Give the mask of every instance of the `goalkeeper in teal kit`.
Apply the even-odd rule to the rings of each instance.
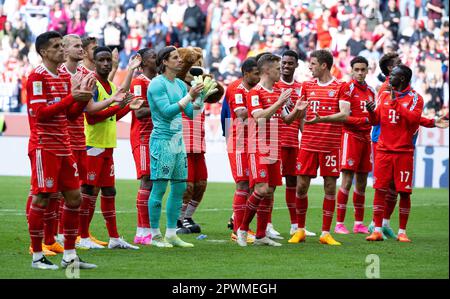
[[[188,92],[185,82],[175,77],[182,67],[182,61],[176,48],[172,46],[168,46],[159,51],[157,58],[157,64],[160,74],[151,81],[147,94],[154,127],[150,139],[150,156],[151,178],[153,185],[149,202],[149,213],[152,238],[152,245],[159,247],[193,247],[193,244],[182,241],[176,234],[176,224],[181,210],[183,194],[186,188],[187,166],[185,147],[182,134],[182,121],[181,112],[184,111],[187,116],[192,118],[194,114],[202,112],[203,102],[208,96],[216,91],[215,83],[204,85],[198,77]],[[161,233],[159,226],[163,198],[170,180],[170,191],[166,205],[167,227],[164,239]]]

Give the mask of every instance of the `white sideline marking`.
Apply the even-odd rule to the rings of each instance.
[[[25,216],[25,212],[21,210],[13,209],[0,209],[0,216]],[[198,209],[197,212],[220,212],[227,211],[232,212],[232,208],[224,208],[222,209],[214,208],[212,209]],[[412,207],[421,207],[432,206],[443,207],[447,207],[450,205],[447,203],[445,204],[412,204]],[[116,214],[134,214],[138,212],[135,210],[124,210],[122,211],[116,211]],[[322,206],[309,206],[308,209],[322,209]],[[285,210],[288,208],[286,207],[274,207],[273,210]],[[103,212],[99,211],[95,211],[96,214],[100,214]],[[372,208],[372,206],[365,206],[365,208]],[[161,213],[165,213],[164,209]],[[348,206],[349,209],[353,206]]]

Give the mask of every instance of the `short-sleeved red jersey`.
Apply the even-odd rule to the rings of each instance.
[[[378,141],[377,151],[394,152],[414,152],[414,137],[417,132],[419,127],[424,103],[422,97],[410,87],[400,92],[395,92],[395,100],[392,100],[391,92],[385,91],[379,95],[379,104],[374,112],[369,114],[372,124],[376,125],[380,124],[380,133]]]
[[[359,84],[356,80],[352,80],[348,83],[344,83],[342,92],[347,96],[350,103],[350,116],[355,117],[361,118],[370,116],[366,108],[366,102],[372,102],[376,100],[376,91],[366,84]],[[365,141],[370,142],[370,134],[372,127],[369,123],[361,125],[357,125],[349,123],[344,123],[343,132],[353,135],[358,138],[365,140]]]
[[[236,87],[232,90],[228,92],[227,100],[230,108],[231,120],[231,133],[228,137],[228,152],[231,153],[237,152],[242,153],[247,153],[247,143],[248,133],[247,122],[246,120],[242,121],[237,117],[236,113],[238,110],[247,109],[246,98],[249,91],[246,88],[242,82]]]
[[[72,121],[68,120],[68,131],[70,139],[70,142],[72,150],[86,150],[86,141],[84,131],[84,117],[82,113],[79,117]],[[82,66],[77,66],[77,72],[74,74],[70,72],[67,68],[65,64],[63,64],[59,67],[58,72],[70,74],[68,75],[73,76],[80,71],[84,75]]]
[[[278,99],[280,95],[280,91],[275,85],[271,91],[266,89],[260,84],[258,84],[253,88],[251,89],[247,95],[247,102],[249,126],[248,141],[248,153],[256,153],[266,155],[270,155],[270,157],[277,160],[281,159],[281,150],[280,137],[279,137],[282,119],[281,118],[281,114],[282,108],[280,107],[272,116],[269,121],[268,119],[263,126],[259,121],[256,130],[255,127],[256,122],[253,117],[253,114],[258,111],[266,109],[273,105]]]
[[[137,118],[134,112],[132,112],[132,118],[130,132],[130,141],[132,149],[133,149],[140,145],[149,145],[149,141],[150,137],[153,127],[151,116],[147,116],[140,119]],[[133,79],[130,86],[130,91],[134,94],[135,98],[140,98],[144,99],[143,107],[149,108],[147,97],[147,89],[149,84],[151,80],[143,74],[141,74]]]
[[[341,95],[342,83],[335,78],[326,83],[321,83],[316,79],[309,81],[303,83],[302,93],[310,104],[306,113],[306,119],[313,119],[316,111],[321,116],[326,116],[338,113],[340,112],[339,106],[339,102],[344,99],[343,94]],[[334,149],[339,149],[341,145],[341,137],[343,124],[338,122],[333,123],[323,123],[309,124],[305,123],[302,134],[301,145],[301,149],[309,151],[322,152],[329,152]]]
[[[194,110],[194,116],[191,120],[183,111],[182,115],[183,131],[183,136],[186,148],[187,153],[206,153],[205,132],[205,114],[204,109],[201,113],[199,110]]]
[[[42,149],[50,152],[58,156],[68,156],[72,154],[67,126],[67,119],[66,110],[61,111],[50,117],[43,119],[38,119],[38,110],[58,103],[70,94],[71,87],[70,82],[70,75],[66,73],[62,73],[52,74],[44,65],[40,65],[32,71],[27,80],[27,95],[28,115],[30,128],[29,151],[30,152],[36,149]]]
[[[280,136],[281,142],[281,147],[294,147],[298,148],[299,144],[299,138],[300,120],[298,119],[289,125],[283,122],[281,124]],[[281,79],[276,83],[277,88],[279,88],[281,93],[286,89],[293,89],[291,95],[290,99],[293,105],[299,100],[301,96],[302,84],[298,82],[294,81],[289,84]]]

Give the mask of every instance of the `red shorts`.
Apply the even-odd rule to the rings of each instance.
[[[87,151],[87,179],[86,183],[93,186],[98,187],[114,187],[115,185],[114,163],[113,158],[113,149],[109,148],[105,149],[92,148]]]
[[[398,192],[412,193],[412,186],[414,162],[414,153],[387,153],[383,151],[378,151],[375,162],[374,173],[374,189],[388,189],[392,180],[394,181],[396,190]]]
[[[236,152],[232,153],[228,153],[228,156],[234,181],[237,183],[241,181],[249,181],[248,155],[247,153],[243,153]]]
[[[281,166],[281,160],[277,160],[271,163],[269,163],[266,159],[270,154],[265,155],[261,155],[257,153],[248,154],[248,162],[250,166],[250,171],[249,184],[251,189],[258,183],[267,183],[270,187],[280,186],[282,185]]]
[[[339,167],[340,163],[340,150],[336,149],[326,153],[322,152],[316,152],[303,150],[300,148],[297,159],[296,171],[297,175],[316,177],[317,175],[317,170],[320,166],[320,176],[339,177],[340,173]]]
[[[32,151],[28,154],[30,159],[32,172],[31,181],[31,193],[34,195],[41,193],[53,193],[61,191],[67,191],[79,189],[79,175],[77,165],[73,155],[67,156],[58,156],[41,149],[37,149]]]
[[[136,146],[133,150],[133,155],[135,163],[137,175],[137,179],[141,179],[144,176],[150,176],[150,162],[149,149],[149,145],[138,145],[140,146]]]
[[[369,173],[372,169],[372,154],[371,143],[360,139],[351,134],[344,132],[342,136],[342,140],[341,145],[342,151],[341,162],[340,166],[341,170],[348,170],[359,173]]]
[[[78,167],[80,186],[84,184],[86,184],[87,178],[87,155],[86,150],[73,150],[73,155]]]
[[[372,142],[372,161],[373,159],[372,168],[372,173],[374,170],[374,163],[376,160],[377,146],[377,142]]]
[[[191,182],[206,181],[208,177],[207,170],[204,153],[187,153],[188,171],[188,175],[187,182]]]
[[[282,177],[289,176],[296,176],[296,162],[298,154],[298,147],[282,147],[281,150],[282,173]]]

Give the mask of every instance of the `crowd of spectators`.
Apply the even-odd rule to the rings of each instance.
[[[50,30],[56,30],[63,34],[75,33],[81,36],[92,36],[98,38],[99,44],[119,48],[119,69],[125,68],[128,60],[140,48],[148,46],[158,50],[169,44],[184,47],[189,45],[203,47],[206,68],[226,85],[240,75],[240,64],[247,57],[266,51],[281,54],[288,48],[297,51],[302,59],[295,78],[301,81],[309,78],[307,59],[309,52],[319,48],[329,48],[335,56],[335,64],[332,71],[334,76],[343,80],[349,80],[349,61],[358,54],[366,57],[371,64],[367,81],[372,87],[378,88],[384,79],[378,66],[378,60],[385,52],[396,51],[400,54],[402,61],[413,69],[412,85],[425,99],[424,115],[448,115],[449,41],[448,0],[279,0],[109,0],[0,0],[0,111],[23,111],[24,93],[21,85],[28,73],[41,61],[34,48],[34,40],[40,33]],[[210,113],[216,115],[221,108],[211,107]]]

